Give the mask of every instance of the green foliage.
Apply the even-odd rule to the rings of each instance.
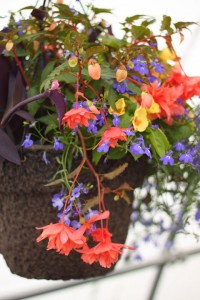
[[[155,151],[160,157],[164,156],[169,149],[170,149],[170,145],[168,140],[166,136],[162,130],[160,129],[156,129],[148,128],[147,132],[148,134],[148,139],[149,139],[152,146]]]

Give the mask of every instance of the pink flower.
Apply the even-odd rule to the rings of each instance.
[[[65,114],[62,120],[62,124],[64,124],[70,128],[71,129],[75,129],[78,125],[80,126],[84,126],[88,127],[89,125],[88,121],[91,119],[95,120],[98,118],[91,112],[90,112],[84,108],[72,108],[72,109],[65,113]]]
[[[71,251],[73,249],[81,248],[86,243],[86,239],[83,235],[85,231],[85,228],[80,228],[76,230],[68,226],[63,223],[54,223],[56,224],[51,223],[51,224],[45,226],[37,229],[42,229],[43,231],[36,241],[39,242],[46,238],[48,238],[49,239],[47,247],[47,251],[48,250],[54,249],[61,254],[68,255]]]
[[[55,80],[52,82],[51,89],[58,89],[59,85],[59,84],[58,80]]]

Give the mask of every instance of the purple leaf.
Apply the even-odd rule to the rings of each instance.
[[[55,89],[57,90],[52,90],[49,97],[54,103],[55,104],[58,115],[59,121],[59,128],[61,128],[62,119],[66,111],[66,106],[64,98],[65,98],[63,94],[59,90]]]
[[[35,120],[33,116],[29,113],[23,110],[19,110],[15,112],[15,114],[26,120],[30,122],[34,122]]]
[[[14,145],[14,144],[9,137],[4,131],[5,130],[0,129],[0,156],[9,161],[14,163],[18,165],[20,165],[21,161],[18,153],[16,145]]]

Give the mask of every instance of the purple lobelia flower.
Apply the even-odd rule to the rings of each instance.
[[[89,122],[89,126],[87,128],[87,132],[93,132],[91,133],[96,134],[98,130],[97,125],[96,127],[97,121],[95,120],[93,121],[89,121],[88,124]]]
[[[61,141],[60,143],[60,138],[58,138],[54,137],[54,148],[56,151],[61,150],[62,150],[64,149],[64,145]]]
[[[64,193],[62,190],[60,193],[57,193],[53,195],[52,202],[52,206],[58,209],[59,210],[61,210],[63,208],[65,200]]]
[[[113,85],[114,89],[119,93],[123,94],[124,93],[129,92],[128,86],[127,85],[125,81],[121,81],[123,82],[115,82]]]
[[[119,116],[115,114],[113,114],[113,118],[112,122],[114,126],[118,127],[121,121]]]
[[[198,209],[195,214],[195,219],[196,221],[200,221],[200,209]]]
[[[193,158],[191,154],[188,152],[187,153],[181,154],[179,157],[179,161],[185,163],[185,164],[192,163],[193,162]]]
[[[184,151],[185,150],[185,146],[182,142],[178,142],[174,145],[174,149],[177,151]]]
[[[140,155],[144,154],[144,151],[139,143],[132,143],[130,147],[130,152],[134,154],[135,155]]]
[[[46,165],[50,164],[50,162],[47,158],[46,150],[45,152],[44,150],[42,157],[43,162],[44,161]]]
[[[97,152],[103,152],[107,153],[109,150],[109,146],[110,142],[108,141],[106,141],[100,145],[97,149]]]
[[[171,149],[170,152],[169,150],[167,154],[160,158],[160,159],[164,165],[172,165],[170,166],[174,165],[174,158],[172,156],[173,151]]]
[[[27,134],[29,135],[25,135],[25,138],[22,144],[22,147],[27,148],[31,147],[33,144],[33,140],[31,140],[31,134]]]

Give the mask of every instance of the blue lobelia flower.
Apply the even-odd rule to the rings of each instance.
[[[22,144],[22,147],[27,148],[31,147],[33,144],[33,140],[31,140],[31,134],[27,134],[29,135],[25,135],[25,139]]]
[[[193,162],[193,158],[191,154],[188,152],[187,153],[181,154],[179,157],[179,161],[185,163],[185,164],[192,163]]]
[[[182,142],[178,142],[174,145],[174,149],[177,151],[184,151],[185,150],[185,146]]]
[[[61,141],[60,143],[60,138],[58,138],[54,137],[54,148],[56,151],[61,150],[63,150],[64,146],[64,145]]]
[[[114,126],[118,127],[121,121],[119,116],[115,114],[113,114],[113,118],[112,122]]]
[[[169,151],[168,152],[168,153],[162,157],[160,159],[164,165],[172,165],[170,166],[174,165],[174,160],[172,156],[173,151],[171,150]]]

